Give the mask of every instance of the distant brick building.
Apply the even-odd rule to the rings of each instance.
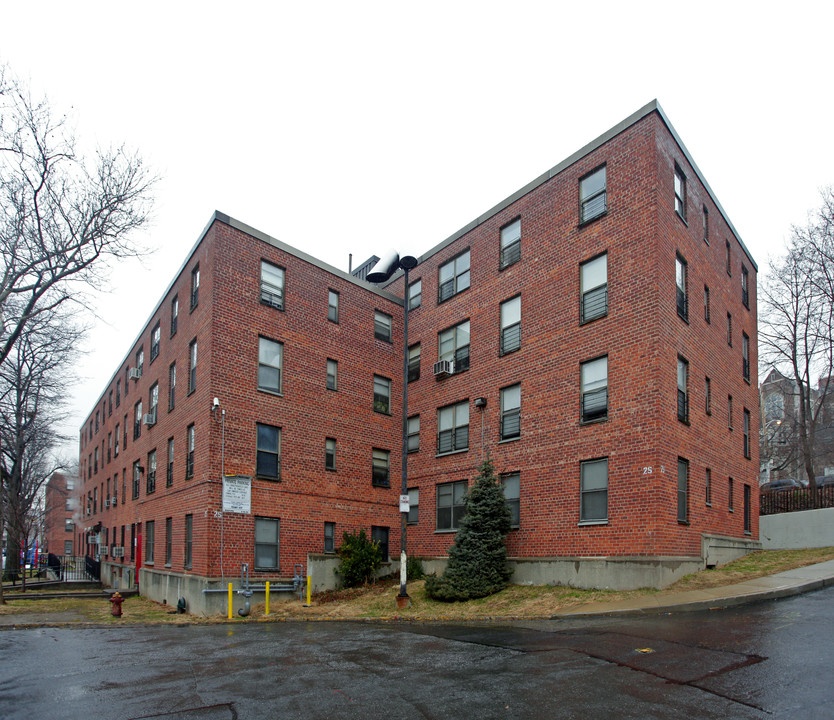
[[[56,555],[75,555],[77,550],[81,552],[80,548],[76,548],[75,541],[75,526],[74,519],[78,505],[78,479],[72,476],[55,471],[45,486],[43,533],[45,547],[40,551],[52,553]]]
[[[217,212],[86,419],[80,437],[82,515],[77,540],[105,560],[103,576],[115,583],[134,583],[136,566],[151,597],[188,594],[194,607],[201,589],[238,574],[242,562],[260,580],[311,571],[319,588],[333,583],[328,559],[345,530],[365,528],[393,559],[399,555],[398,510],[402,399],[402,304],[409,304],[409,552],[430,560],[445,556],[462,515],[462,496],[482,457],[493,458],[515,520],[508,542],[516,581],[623,587],[666,584],[680,574],[757,546],[758,398],[749,370],[756,367],[756,265],[658,105],[653,102],[420,257],[406,289],[400,275],[382,290]],[[251,512],[221,513],[221,476],[251,476]]]

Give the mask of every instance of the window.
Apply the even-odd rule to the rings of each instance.
[[[372,455],[372,484],[375,486],[388,487],[390,484],[390,452],[387,450],[373,448]]]
[[[592,523],[607,522],[608,486],[608,458],[597,459],[580,463],[580,523]]]
[[[328,320],[335,323],[339,324],[339,293],[333,290],[329,290],[328,295]]]
[[[143,373],[144,355],[143,347],[140,347],[135,354],[135,364],[137,372],[139,377],[141,377]],[[138,378],[135,378],[135,381],[138,382]]]
[[[706,244],[709,245],[709,213],[708,209],[705,204],[703,207],[703,239]]]
[[[732,315],[728,311],[727,316],[727,338],[728,346],[732,347]]]
[[[734,512],[734,481],[731,476],[728,480],[728,509],[730,512]]]
[[[704,317],[707,324],[711,323],[710,308],[710,289],[706,284],[704,287]]]
[[[712,506],[711,489],[711,469],[706,467],[705,474],[705,502],[707,506]]]
[[[728,426],[729,430],[733,430],[733,399],[732,395],[728,395]]]
[[[130,554],[130,560],[132,563],[135,559],[135,553],[136,531],[136,524],[131,524],[131,531]]]
[[[709,377],[705,377],[705,412],[707,415],[711,415],[711,381]]]
[[[507,506],[510,511],[511,519],[511,527],[519,527],[520,523],[520,473],[510,473],[501,476],[501,483]]]
[[[175,405],[176,372],[176,364],[174,361],[169,367],[169,379],[168,408],[169,412],[174,409]]]
[[[675,210],[682,219],[686,220],[686,178],[679,166],[675,163],[674,174]]]
[[[420,307],[422,299],[422,284],[421,279],[418,279],[409,284],[407,294],[409,311]]]
[[[731,257],[731,246],[729,240],[725,240],[725,257],[726,271],[729,276],[732,276]]]
[[[581,422],[590,422],[607,419],[608,410],[608,358],[606,356],[580,364],[581,386]]]
[[[111,389],[108,394],[108,417],[112,416],[113,406],[113,390]]]
[[[155,492],[157,461],[156,449],[154,449],[148,453],[147,460],[146,485],[146,494],[151,494]]]
[[[70,518],[66,518],[65,521],[65,531],[68,532],[74,532],[74,523],[72,519]]]
[[[585,323],[603,316],[607,315],[608,307],[607,268],[607,253],[580,264],[580,322]]]
[[[456,530],[465,515],[465,497],[467,490],[467,480],[439,484],[437,486],[436,510],[437,514],[436,525],[436,530]]]
[[[140,461],[136,460],[133,464],[133,476],[132,495],[132,499],[138,499],[140,490],[140,486],[142,469],[140,465]]]
[[[284,308],[284,287],[285,273],[284,269],[265,261],[261,261],[260,294],[260,302],[265,305],[283,310]]]
[[[154,564],[155,528],[155,521],[146,521],[145,526],[145,537],[146,541],[145,554],[145,564]]]
[[[521,248],[521,226],[520,217],[500,229],[500,253],[499,268],[503,269],[519,261]]]
[[[677,519],[679,523],[688,523],[687,500],[688,502],[688,461],[679,457],[678,462],[677,508]]]
[[[324,552],[330,554],[335,553],[335,522],[324,522]]]
[[[521,299],[520,295],[500,303],[500,354],[504,355],[520,349],[521,336],[520,331]]]
[[[461,292],[470,286],[470,252],[467,248],[467,250],[453,259],[440,266],[438,287],[439,285],[438,303],[444,302],[456,294]]]
[[[279,550],[280,520],[270,518],[255,518],[255,541],[254,545],[255,555],[255,568],[265,570],[279,570]]]
[[[676,258],[676,302],[678,315],[683,319],[688,321],[687,275],[687,264],[679,254]]]
[[[167,448],[166,484],[166,487],[171,487],[173,484],[173,475],[174,453],[174,437],[168,439]]]
[[[504,388],[500,391],[501,409],[500,432],[500,440],[505,440],[514,439],[520,437],[520,383]]]
[[[582,178],[579,183],[580,197],[580,225],[604,214],[607,210],[606,197],[606,168],[604,164]]]
[[[336,391],[338,388],[338,364],[337,360],[327,359],[327,366],[326,385],[327,389]]]
[[[134,413],[134,429],[133,436],[134,440],[138,439],[141,435],[142,411],[142,401],[140,400],[135,404]]]
[[[408,418],[407,423],[407,451],[410,453],[419,451],[420,415],[415,415]]]
[[[111,460],[111,458],[113,447],[113,443],[112,432],[108,434],[107,459],[108,464]]]
[[[269,425],[257,423],[257,440],[256,473],[258,477],[276,480],[280,479],[281,464],[280,459],[280,428]]]
[[[177,333],[179,302],[177,294],[171,299],[170,318],[170,336],[172,337]]]
[[[172,558],[172,517],[166,518],[165,555],[165,564],[170,567]]]
[[[73,553],[73,541],[71,540],[65,540],[64,543],[64,554],[67,555],[72,555]]]
[[[407,524],[417,524],[419,519],[419,488],[409,488],[408,491],[409,505],[409,509],[407,517]]]
[[[184,560],[184,569],[190,569],[192,565],[193,547],[193,515],[189,514],[185,516],[185,537]]]
[[[373,388],[373,407],[374,411],[379,413],[390,414],[391,380],[380,376],[374,375]]]
[[[153,362],[159,354],[160,347],[161,333],[160,322],[157,321],[151,332],[150,362],[153,363]]]
[[[420,376],[421,346],[419,342],[417,344],[410,346],[408,350],[408,369],[407,376],[408,382],[412,382],[418,380]]]
[[[192,478],[194,474],[194,462],[195,440],[195,426],[192,424],[187,427],[187,434],[186,445],[187,449],[186,464],[186,479]]]
[[[199,264],[192,270],[191,277],[190,306],[190,310],[193,311],[197,306],[199,302],[200,273]]]
[[[148,410],[152,420],[151,424],[155,424],[157,420],[157,416],[159,393],[158,383],[154,383],[149,390],[149,406]]]
[[[751,459],[750,431],[751,417],[750,411],[745,408],[743,411],[743,442],[744,458]]]
[[[126,450],[128,443],[128,417],[127,412],[124,416],[123,425],[124,430],[123,431],[123,446]]]
[[[689,419],[688,413],[689,409],[688,396],[688,362],[683,358],[678,355],[677,364],[677,417],[681,422],[688,423]]]
[[[126,501],[127,497],[126,486],[126,468],[123,468],[122,473],[122,504],[124,505]]]
[[[325,445],[325,469],[327,470],[336,471],[336,450],[337,446],[335,438],[326,438]]]
[[[440,454],[468,449],[469,431],[469,401],[461,402],[438,409],[438,420],[437,453]]]
[[[258,390],[278,393],[282,393],[282,364],[283,344],[263,337],[259,337]]]
[[[750,379],[750,370],[749,347],[749,336],[743,331],[742,340],[743,378],[749,385]]]
[[[749,484],[744,484],[743,489],[743,514],[744,530],[745,534],[749,534],[752,532],[751,513],[751,488]]]
[[[469,349],[470,339],[470,322],[467,320],[438,334],[438,360],[450,360],[454,362],[454,373],[466,371],[470,365]]]
[[[745,265],[742,264],[741,269],[741,280],[742,298],[742,302],[747,309],[749,309],[749,273]]]
[[[377,339],[388,342],[392,342],[392,317],[389,315],[380,311],[375,311],[374,320],[374,337]]]
[[[197,353],[197,342],[196,338],[189,343],[189,364],[188,387],[188,395],[194,392],[196,388]]]
[[[121,399],[121,379],[117,379],[116,384],[116,404],[117,409],[120,405]]]
[[[378,544],[383,563],[389,561],[389,527],[372,526],[371,533],[371,540]]]

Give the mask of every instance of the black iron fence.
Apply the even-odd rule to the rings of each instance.
[[[827,485],[816,489],[816,495],[812,494],[810,490],[800,488],[781,491],[761,491],[760,496],[760,516],[782,513],[834,507],[834,485]]]

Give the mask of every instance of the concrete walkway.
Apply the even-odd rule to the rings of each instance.
[[[656,595],[619,601],[589,603],[557,611],[552,617],[569,617],[611,615],[633,613],[682,612],[723,608],[796,595],[815,590],[834,584],[834,560],[824,562],[731,585],[707,589],[673,593],[660,593]]]

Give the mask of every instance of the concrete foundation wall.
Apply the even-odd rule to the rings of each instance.
[[[703,567],[707,568],[718,567],[747,554],[762,548],[762,542],[754,540],[718,535],[703,534],[702,539],[702,554],[704,562]]]
[[[760,519],[760,537],[764,549],[796,549],[834,546],[834,508],[827,508],[763,516]]]

